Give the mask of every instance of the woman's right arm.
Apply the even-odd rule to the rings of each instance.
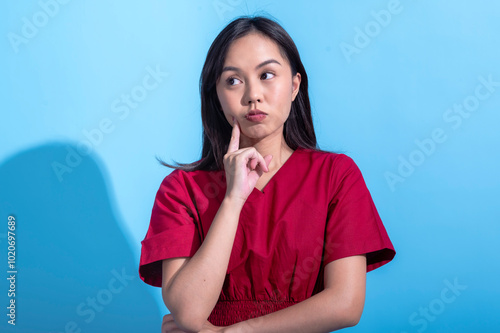
[[[237,228],[241,210],[248,196],[255,186],[256,182],[263,172],[267,172],[270,161],[270,155],[264,159],[254,147],[239,149],[239,125],[235,122],[227,153],[224,157],[224,162],[226,173],[227,188],[225,196],[203,242],[195,254],[190,258],[174,258],[163,260],[162,269],[162,295],[165,304],[172,314],[177,325],[184,330],[198,332],[206,321],[218,300],[224,282]]]
[[[175,258],[163,260],[162,296],[165,304],[175,319],[176,323],[183,329],[198,332],[207,319],[219,298],[225,277],[238,223],[241,207],[240,203],[231,201],[229,198],[225,198],[222,203],[202,244],[192,258]]]

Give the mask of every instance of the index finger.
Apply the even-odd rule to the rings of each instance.
[[[239,149],[240,131],[239,125],[236,118],[234,116],[234,123],[232,131],[231,137],[228,148],[227,153],[233,152],[238,150]]]

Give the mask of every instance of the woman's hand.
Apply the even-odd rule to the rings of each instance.
[[[226,176],[226,183],[227,185],[226,196],[244,202],[253,190],[256,184],[257,180],[261,177],[263,173],[269,171],[268,167],[273,155],[267,155],[264,159],[255,147],[250,147],[239,149],[240,129],[238,121],[234,117],[234,122],[231,139],[229,144],[227,153],[224,156],[224,165]]]
[[[161,329],[161,333],[185,333],[186,331],[181,330],[177,325],[174,320],[172,314],[168,314],[163,317],[163,319]],[[218,327],[213,325],[208,321],[206,321],[206,322],[203,326],[201,331],[197,332],[200,333],[205,333],[224,332],[224,327]]]

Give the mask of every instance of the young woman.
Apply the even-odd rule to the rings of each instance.
[[[203,126],[203,149],[201,159],[191,164],[165,165],[175,169],[163,181],[156,195],[148,231],[143,241],[139,272],[143,282],[162,288],[163,301],[171,313],[163,317],[162,332],[328,332],[358,324],[363,310],[366,273],[387,263],[394,258],[395,252],[358,167],[350,157],[317,148],[308,94],[307,76],[294,42],[282,27],[272,20],[260,16],[238,18],[225,27],[216,38],[208,52],[201,76],[201,110]]]

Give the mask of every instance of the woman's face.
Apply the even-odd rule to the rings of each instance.
[[[279,48],[275,42],[261,34],[251,33],[234,41],[230,46],[226,56],[222,74],[216,85],[217,94],[225,116],[229,123],[233,125],[232,116],[236,117],[240,126],[242,143],[246,142],[250,145],[271,134],[278,134],[282,136],[284,123],[288,118],[291,108],[291,104],[298,93],[301,77],[299,73],[292,77],[291,69],[286,59],[282,57]],[[261,121],[252,121],[246,118],[247,113],[255,108],[267,114]]]

